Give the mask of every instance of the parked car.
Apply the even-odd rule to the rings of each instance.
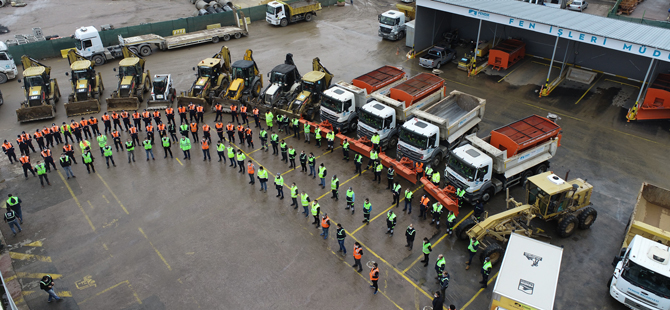
[[[432,48],[424,55],[420,57],[419,65],[423,67],[431,69],[434,68],[440,69],[441,65],[451,61],[456,58],[456,51],[448,47],[444,44],[438,44]]]
[[[586,9],[588,5],[589,4],[585,1],[581,0],[573,0],[568,6],[567,8],[570,10],[580,11],[580,12]]]

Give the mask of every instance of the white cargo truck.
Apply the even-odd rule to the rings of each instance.
[[[557,119],[553,114],[546,118],[534,115],[491,131],[490,137],[478,138],[475,133],[464,137],[469,144],[459,146],[452,151],[445,169],[445,175],[449,184],[466,191],[465,201],[472,203],[480,198],[484,202],[489,201],[493,195],[515,185],[524,183],[528,177],[541,173],[546,172],[549,167],[549,161],[555,154],[560,145],[561,129],[553,120]]]
[[[422,106],[412,111],[413,117],[405,122],[399,130],[399,139],[397,147],[397,154],[398,158],[406,157],[416,162],[428,163],[435,168],[446,158],[450,150],[458,145],[466,134],[472,134],[477,132],[479,124],[484,116],[486,100],[481,98],[458,91],[452,91],[447,97],[435,103]]]
[[[394,10],[390,10],[383,13],[378,16],[379,26],[378,35],[382,38],[394,41],[400,39],[404,38],[406,34],[406,18],[405,14],[399,11]]]
[[[16,78],[18,74],[18,70],[11,54],[9,54],[7,45],[3,42],[0,42],[0,84],[6,83],[9,80]]]

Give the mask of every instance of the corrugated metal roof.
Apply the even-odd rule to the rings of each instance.
[[[454,5],[486,12],[530,21],[604,37],[655,48],[659,49],[670,50],[670,29],[656,27],[624,21],[583,13],[512,0],[497,0],[493,1],[483,0],[431,0],[437,2]]]

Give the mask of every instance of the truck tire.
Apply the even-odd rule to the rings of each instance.
[[[478,124],[474,126],[468,131],[467,135],[471,134],[477,134],[477,133],[479,129],[479,125]]]
[[[533,176],[533,172],[531,170],[527,170],[523,172],[522,171],[522,175],[520,180],[520,184],[523,186],[525,185],[528,178],[532,176]]]
[[[0,84],[3,84],[7,82],[8,80],[8,78],[6,74],[2,73],[0,73]]]
[[[481,199],[482,203],[487,203],[493,197],[494,193],[494,192],[493,188],[487,188],[483,193]]]
[[[597,217],[597,212],[594,208],[590,207],[586,207],[577,217],[579,225],[579,228],[583,230],[589,229],[595,221]]]
[[[252,89],[252,95],[254,98],[258,98],[260,94],[261,90],[260,80],[256,80],[258,81],[254,82]]]
[[[212,36],[211,42],[213,43],[217,43],[219,42],[219,38],[218,36],[214,36],[213,38]]]
[[[490,259],[491,264],[494,265],[498,262],[502,260],[504,253],[504,251],[502,247],[497,243],[491,243],[480,255],[480,260],[482,264],[483,264],[486,257],[489,257]]]
[[[351,121],[348,128],[348,132],[354,132],[354,134],[357,130],[358,119],[355,119]]]
[[[403,39],[405,37],[405,33],[404,31],[400,31],[398,35],[398,39]]]
[[[441,162],[442,158],[442,153],[439,153],[439,154],[435,156],[435,158],[431,161],[431,165],[433,169],[437,169],[437,168]]]
[[[457,227],[455,231],[458,238],[458,239],[463,240],[468,240],[469,238],[467,234],[467,233],[470,229],[476,225],[476,222],[471,218],[467,218]]]
[[[280,21],[280,26],[282,27],[286,27],[288,24],[288,20],[285,18]]]
[[[305,17],[305,21],[310,22],[312,21],[312,13],[306,13]]]
[[[436,66],[436,69],[440,69],[441,65],[441,64],[439,61]]]
[[[100,55],[95,55],[91,57],[91,59],[96,66],[99,66],[105,64],[106,60],[104,56]]]
[[[390,138],[388,143],[387,145],[387,149],[398,144],[398,136],[395,136],[395,135]]]
[[[563,238],[567,238],[571,236],[574,232],[578,225],[577,219],[574,215],[570,214],[567,214],[558,224],[558,228],[557,226],[559,236]]]
[[[143,103],[144,99],[143,95],[143,91],[139,89],[137,91],[137,97],[140,103]]]
[[[223,39],[224,41],[228,41],[230,40],[230,36],[229,34],[225,34],[224,36],[223,34]]]
[[[150,46],[148,45],[144,45],[140,47],[139,51],[140,55],[144,57],[148,56],[152,54],[152,50]]]
[[[242,34],[238,32],[239,33],[236,33],[234,34],[234,38],[237,39],[241,38]]]

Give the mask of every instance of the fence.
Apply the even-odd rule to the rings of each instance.
[[[666,21],[647,20],[647,19],[634,18],[617,14],[618,9],[620,4],[623,0],[618,0],[612,8],[608,13],[607,17],[609,18],[621,20],[639,24],[643,24],[651,26],[670,29],[670,24]]]
[[[102,44],[106,46],[118,44],[118,35],[125,37],[135,36],[153,33],[162,36],[171,36],[174,29],[185,29],[187,33],[206,29],[207,25],[220,23],[222,26],[229,25],[235,25],[235,18],[233,12],[229,11],[220,13],[179,19],[138,25],[103,31],[100,32]],[[61,38],[61,39],[42,41],[19,45],[9,46],[8,51],[14,58],[17,65],[20,64],[21,55],[27,55],[33,58],[38,59],[61,57],[60,50],[76,47],[74,38]],[[238,10],[252,21],[256,21],[265,20],[266,5],[260,5]],[[325,7],[335,4],[338,0],[317,0]],[[294,0],[290,1],[285,1],[289,4],[301,0]]]

